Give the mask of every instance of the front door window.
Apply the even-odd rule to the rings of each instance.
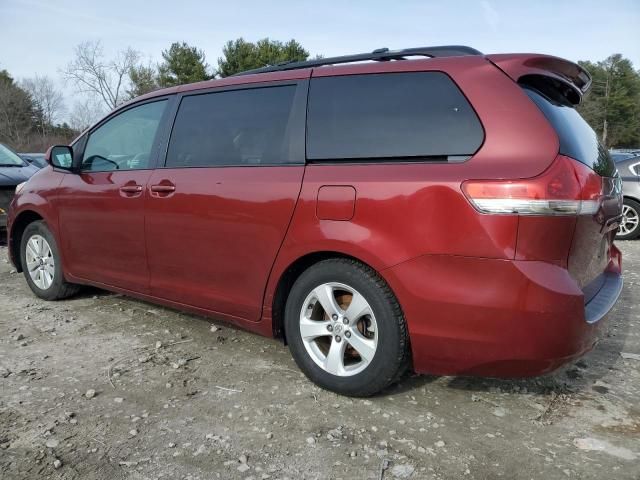
[[[144,169],[148,168],[158,128],[167,104],[166,100],[146,104],[129,109],[111,119],[90,134],[84,153],[81,169],[86,172]]]

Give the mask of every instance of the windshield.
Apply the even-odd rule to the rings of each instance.
[[[0,166],[24,166],[24,161],[15,153],[4,145],[0,144]]]

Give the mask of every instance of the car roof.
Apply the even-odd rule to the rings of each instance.
[[[278,81],[297,80],[309,78],[311,74],[311,68],[307,69],[267,73],[242,76],[232,76],[176,86],[154,91],[135,98],[131,102],[137,102],[141,100],[169,95],[179,93],[219,87]]]
[[[445,71],[456,68],[472,68],[487,62],[495,65],[517,81],[523,75],[532,74],[552,77],[576,91],[571,103],[578,104],[581,96],[590,87],[591,79],[587,72],[577,64],[554,56],[528,53],[516,54],[497,54],[485,55],[469,47],[451,46],[453,47],[426,47],[422,49],[409,49],[383,52],[375,51],[370,54],[364,54],[307,61],[286,63],[245,72],[231,76],[157,90],[135,98],[123,105],[124,106],[141,101],[169,95],[229,86],[292,80],[301,80],[313,77],[384,72],[400,72],[441,69]],[[404,57],[402,52],[422,51],[429,48],[434,49],[442,48],[442,54],[411,53]],[[455,49],[469,49],[461,53]],[[387,54],[388,58],[377,58]],[[453,53],[445,49],[454,49]]]

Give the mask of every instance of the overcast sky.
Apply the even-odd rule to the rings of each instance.
[[[573,60],[602,60],[612,53],[620,53],[632,60],[636,69],[640,69],[640,0],[539,0],[535,1],[481,0],[438,1],[432,0],[361,1],[307,0],[262,1],[164,0],[0,0],[0,67],[19,79],[37,74],[47,74],[63,85],[59,70],[72,59],[74,46],[85,40],[101,40],[108,55],[130,46],[143,53],[147,59],[157,62],[161,51],[175,41],[185,41],[204,50],[209,64],[215,66],[223,45],[228,40],[242,37],[251,41],[266,37],[281,40],[296,39],[312,54],[335,55],[366,52],[382,47],[397,48],[451,44],[470,45],[486,53],[533,52],[553,54]],[[72,102],[73,88],[64,86],[68,103]]]

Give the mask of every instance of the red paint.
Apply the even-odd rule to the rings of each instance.
[[[260,319],[265,285],[293,212],[303,176],[304,166],[284,167],[236,167],[214,168],[160,169],[151,174],[149,193],[146,199],[146,244],[150,275],[150,293],[155,296],[255,322]],[[153,185],[175,186],[171,192],[153,192]]]
[[[587,72],[577,64],[558,57],[548,55],[528,54],[496,54],[485,57],[516,81],[526,75],[540,75],[548,77],[552,77],[564,83],[568,81],[572,84],[574,88],[584,91],[589,85],[591,80]]]
[[[533,261],[512,261],[441,255],[427,255],[403,263],[383,272],[385,278],[403,301],[405,315],[413,320],[409,324],[414,364],[430,372],[441,374],[476,374],[496,376],[523,376],[544,373],[583,353],[593,345],[597,328],[585,323],[582,293],[566,269],[548,263]]]
[[[64,176],[55,204],[62,233],[58,242],[65,256],[65,269],[70,277],[89,280],[147,293],[149,276],[145,248],[145,203],[141,192],[152,172],[148,170],[83,173],[79,175],[68,174]]]
[[[596,217],[525,217],[481,214],[473,208],[460,187],[466,180],[514,180],[535,178],[551,166],[559,151],[558,136],[535,105],[509,77],[483,56],[357,64],[227,78],[150,93],[145,98],[225,86],[336,75],[406,71],[444,71],[459,85],[475,109],[485,129],[485,142],[472,159],[462,163],[354,164],[166,169],[83,174],[64,173],[48,167],[35,175],[14,201],[8,220],[10,229],[31,211],[44,218],[60,244],[65,274],[71,281],[96,285],[181,309],[222,318],[260,334],[271,335],[274,330],[272,315],[278,282],[291,265],[304,256],[322,251],[352,256],[376,269],[396,294],[407,320],[415,370],[420,372],[501,375],[531,375],[549,371],[592,347],[598,327],[585,323],[582,287],[603,270],[619,271],[620,253],[612,244],[613,233],[604,231]],[[540,70],[540,62],[528,65],[522,56],[506,58],[490,57],[513,77]],[[14,254],[15,246],[10,234],[10,251]],[[604,210],[615,208],[604,201]]]

